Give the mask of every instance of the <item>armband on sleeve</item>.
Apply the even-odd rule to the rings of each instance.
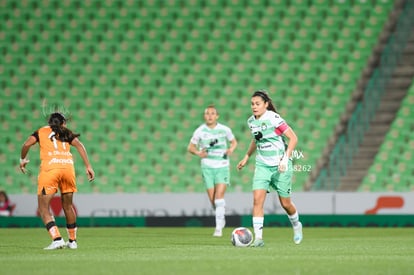
[[[284,122],[281,124],[276,128],[275,129],[275,133],[280,136],[281,135],[289,128],[289,125],[286,123]]]
[[[39,136],[38,131],[36,131],[32,133],[32,136],[35,137],[37,142],[39,142]]]

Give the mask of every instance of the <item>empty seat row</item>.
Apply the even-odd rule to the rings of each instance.
[[[83,168],[78,156],[76,165],[80,192],[203,192],[198,159],[185,151],[193,130],[204,121],[202,115],[205,106],[214,103],[219,109],[221,123],[230,125],[239,141],[239,145],[232,158],[232,190],[250,191],[253,164],[242,173],[234,171],[235,164],[243,156],[251,138],[245,121],[251,115],[250,98],[253,91],[262,88],[268,89],[280,113],[294,128],[301,141],[297,148],[303,151],[304,158],[295,162],[313,167],[340,118],[392,6],[388,1],[359,3],[354,1],[341,3],[318,1],[304,1],[295,6],[289,2],[231,1],[106,1],[102,2],[22,1],[5,1],[0,9],[0,17],[6,22],[0,28],[0,55],[4,61],[0,66],[0,87],[5,95],[0,100],[1,113],[0,122],[7,131],[2,137],[0,156],[0,174],[6,178],[5,184],[15,192],[34,192],[36,178],[23,176],[11,169],[12,157],[27,135],[46,122],[47,114],[57,108],[71,116],[70,127],[82,134],[81,138],[88,150],[97,173],[96,182],[89,184],[83,174]],[[294,190],[301,190],[310,173],[300,172],[295,175]],[[38,150],[31,151],[31,167],[36,171]]]

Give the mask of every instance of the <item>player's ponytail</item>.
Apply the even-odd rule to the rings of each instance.
[[[48,123],[49,125],[55,133],[55,137],[60,141],[65,142],[72,142],[73,139],[80,136],[80,134],[75,134],[69,129],[62,125],[66,123],[66,119],[64,115],[61,113],[52,113],[49,118]]]
[[[265,101],[263,102],[267,102],[268,104],[267,110],[270,110],[276,113],[277,113],[277,111],[273,103],[271,98],[269,97],[268,93],[264,90],[256,90],[252,96],[252,97],[256,97],[256,96],[260,97]]]

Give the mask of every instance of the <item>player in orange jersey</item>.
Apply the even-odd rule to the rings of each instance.
[[[38,209],[43,222],[53,241],[46,249],[49,250],[67,247],[73,249],[77,249],[76,234],[77,229],[76,220],[76,214],[73,208],[73,193],[77,191],[75,176],[75,172],[72,155],[70,152],[70,146],[74,146],[79,153],[84,163],[89,181],[94,180],[94,171],[89,161],[87,153],[85,148],[78,138],[80,135],[74,133],[66,127],[66,117],[61,113],[52,113],[49,118],[48,125],[39,129],[27,138],[21,149],[20,164],[20,168],[23,173],[26,173],[26,166],[29,161],[26,157],[31,146],[39,142],[41,163],[38,178]],[[53,216],[50,212],[50,202],[53,197],[60,189],[62,205],[66,219],[66,226],[69,239],[66,244],[63,239],[56,224]]]

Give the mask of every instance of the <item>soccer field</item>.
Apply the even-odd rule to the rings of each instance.
[[[235,248],[230,243],[231,228],[226,228],[222,238],[212,238],[212,228],[80,228],[78,232],[78,250],[65,249],[52,251],[42,250],[50,242],[46,230],[41,228],[21,229],[0,229],[0,273],[5,275],[20,274],[148,274],[321,274],[397,274],[413,274],[414,266],[414,228],[304,228],[304,242],[296,246],[292,240],[291,228],[266,228],[264,232],[265,248]],[[67,232],[62,231],[64,238]]]

